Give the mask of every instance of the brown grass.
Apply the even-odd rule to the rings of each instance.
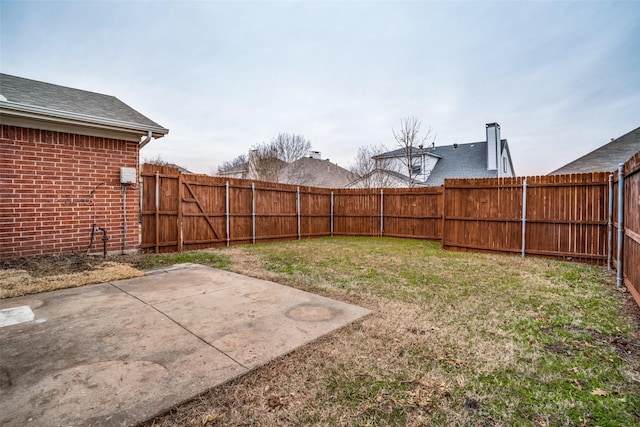
[[[605,269],[531,258],[445,252],[432,243],[389,239],[321,239],[313,241],[237,247],[207,251],[213,261],[230,261],[223,267],[247,275],[270,280],[372,309],[372,315],[172,409],[142,426],[205,426],[250,425],[257,426],[458,425],[462,426],[543,425],[623,425],[640,420],[640,342],[638,309],[626,293],[616,290],[609,273]],[[209,259],[201,253],[176,258],[176,262],[190,262]],[[154,265],[169,259],[153,257],[137,260],[135,265]],[[608,396],[593,397],[591,390],[608,390]]]
[[[128,265],[110,262],[104,262],[92,269],[78,272],[65,274],[39,275],[31,273],[25,270],[15,269],[6,269],[0,270],[0,298],[8,298],[30,294],[105,282],[125,279],[142,276],[143,272]]]
[[[141,270],[130,264],[119,262],[114,262],[112,258],[106,260],[101,257],[89,256],[82,254],[63,255],[13,259],[9,261],[0,261],[0,298],[6,298],[67,288],[137,277],[144,274]],[[132,257],[128,259],[133,264],[138,258]]]
[[[540,413],[529,415],[516,386],[509,386],[509,379],[486,388],[483,378],[512,371],[531,379],[541,374],[541,381],[556,381],[549,372],[536,372],[549,353],[535,341],[540,337],[527,338],[528,332],[513,328],[522,318],[545,322],[547,311],[564,313],[568,295],[579,294],[581,299],[600,298],[597,284],[610,280],[606,272],[590,267],[575,267],[545,260],[486,255],[446,253],[422,247],[419,243],[388,242],[370,239],[365,241],[323,241],[239,247],[213,251],[231,257],[230,269],[239,273],[274,281],[372,309],[372,315],[231,382],[216,388],[148,422],[142,426],[211,425],[299,426],[418,425],[516,425],[528,418],[531,425],[565,424],[568,418],[557,418],[552,412],[576,406],[559,398]],[[577,324],[589,322],[588,311],[577,309],[569,315]],[[640,362],[627,365],[627,382],[640,372]],[[570,284],[563,277],[571,277],[575,268],[577,284],[586,279],[590,287]],[[498,408],[500,399],[504,400],[505,409]],[[513,417],[506,412],[522,412]],[[412,275],[425,273],[416,280]]]

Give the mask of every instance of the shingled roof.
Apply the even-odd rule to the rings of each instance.
[[[426,154],[438,158],[437,162],[426,182],[419,185],[434,186],[438,186],[443,185],[446,178],[491,178],[499,176],[497,170],[487,170],[487,141],[420,148],[413,148],[413,156],[416,157]],[[405,152],[405,148],[401,148],[374,156],[373,159],[379,159],[403,157]],[[501,141],[503,151],[507,144],[507,140],[503,139]]]
[[[307,157],[304,157],[284,167],[281,173],[281,177],[280,182],[318,187],[333,188],[338,188],[343,187],[358,177],[348,170],[341,167],[327,160],[316,159]]]
[[[113,96],[62,86],[5,74],[0,74],[0,114],[5,117],[27,118],[45,121],[94,127],[141,134],[151,133],[156,138],[166,135],[169,131]]]
[[[429,186],[439,186],[444,184],[445,178],[493,178],[498,176],[497,170],[487,170],[487,141],[479,142],[441,146],[425,149],[430,155],[436,155],[440,158],[428,178],[426,184]],[[503,148],[507,140],[502,140]]]
[[[619,163],[624,163],[637,152],[640,150],[640,126],[624,135],[573,161],[549,174],[552,175],[598,172],[607,172],[616,170]]]

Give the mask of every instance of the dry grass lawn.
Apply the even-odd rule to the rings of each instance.
[[[612,275],[603,268],[539,259],[442,251],[436,243],[396,239],[333,238],[308,241],[237,247],[210,251],[230,258],[230,270],[271,280],[369,308],[374,314],[245,376],[213,390],[149,422],[144,426],[205,425],[242,425],[273,426],[458,425],[463,426],[640,425],[640,351],[638,310],[627,294],[615,289]]]
[[[144,275],[142,271],[126,264],[105,261],[99,263],[81,271],[71,272],[65,272],[64,267],[58,267],[54,274],[43,274],[33,271],[33,269],[9,268],[0,269],[0,298],[7,298],[48,291],[118,280],[136,277]]]

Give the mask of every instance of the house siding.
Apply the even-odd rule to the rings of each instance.
[[[498,164],[498,177],[512,177],[515,175],[511,164],[511,160],[509,156],[506,148],[502,150],[502,152]]]
[[[140,227],[138,219],[139,209],[139,193],[137,185],[128,186],[126,193],[126,217],[127,225],[126,246],[123,247],[124,235],[123,188],[120,184],[120,167],[137,167],[139,156],[139,147],[137,143],[129,141],[4,125],[0,126],[0,259],[9,259],[28,256],[51,255],[87,252],[91,238],[92,224],[107,229],[109,239],[106,250],[110,253],[136,250],[139,246]],[[92,253],[103,253],[102,233],[96,230]]]

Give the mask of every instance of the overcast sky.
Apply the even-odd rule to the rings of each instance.
[[[142,152],[142,158],[161,157],[198,173],[209,173],[222,163],[283,132],[303,134],[324,157],[346,168],[352,161],[359,146],[382,143],[394,148],[392,129],[406,116],[418,116],[426,130],[431,125],[438,145],[483,141],[486,123],[499,122],[503,138],[508,139],[517,175],[544,174],[640,126],[640,1],[564,2],[494,2],[370,1],[348,2],[302,1],[271,2],[157,1],[15,2],[0,0],[0,68],[3,73],[113,95],[171,131],[168,136],[149,144]]]

